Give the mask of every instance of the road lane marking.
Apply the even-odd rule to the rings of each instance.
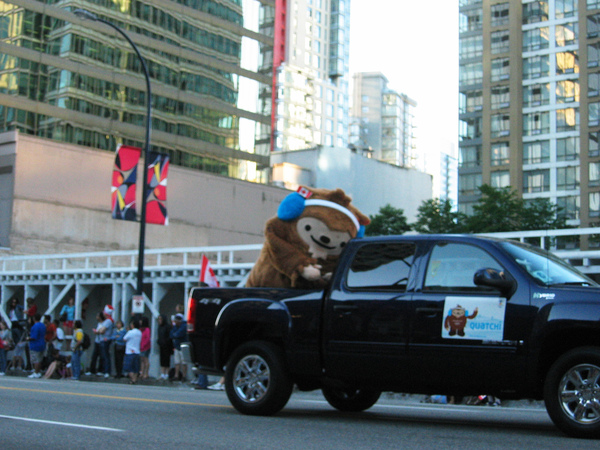
[[[227,408],[233,408],[229,405],[221,405],[201,403],[156,399],[151,399],[128,397],[94,394],[67,392],[27,388],[5,387],[0,386],[0,390],[26,391],[31,392],[67,395],[99,398],[121,400],[129,400],[143,402],[171,404],[214,407]]]
[[[452,405],[426,406],[422,405],[400,404],[396,405],[386,404],[376,404],[371,408],[406,409],[415,409],[427,411],[444,411],[459,412],[472,413],[474,412],[478,414],[483,410],[479,406],[463,407],[459,405]],[[545,409],[522,407],[523,408],[509,407],[496,407],[494,408],[489,408],[486,410],[509,411],[507,410],[529,412],[538,412],[543,414],[547,414]],[[320,400],[296,399],[300,402],[328,405],[328,401]]]
[[[126,430],[112,428],[79,424],[68,423],[64,422],[60,422],[45,420],[34,419],[14,416],[0,415],[0,419],[3,418],[5,419],[16,420],[46,424],[64,426],[81,428],[97,430],[106,431],[122,432]]]

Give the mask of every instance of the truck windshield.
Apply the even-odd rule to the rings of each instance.
[[[510,255],[514,260],[539,282],[547,286],[554,285],[567,285],[598,286],[598,284],[561,259],[550,253],[542,249],[520,243],[502,242],[501,245]]]

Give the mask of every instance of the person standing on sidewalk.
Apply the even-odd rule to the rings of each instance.
[[[123,375],[123,365],[125,353],[126,345],[125,341],[123,339],[127,331],[128,330],[124,327],[124,323],[120,320],[117,320],[115,324],[114,333],[114,360],[116,373],[115,378],[120,379]]]
[[[81,356],[83,352],[84,333],[82,329],[82,324],[81,320],[75,320],[74,323],[73,337],[71,341],[71,346],[72,356],[71,360],[72,372],[72,380],[79,380],[81,372]]]
[[[39,378],[42,376],[41,369],[43,354],[46,348],[46,343],[45,339],[46,327],[41,321],[41,317],[40,313],[36,313],[33,317],[34,323],[30,331],[29,342],[30,356],[34,371],[28,378]]]
[[[168,380],[170,365],[170,358],[173,351],[173,344],[170,337],[171,325],[164,314],[158,316],[158,328],[157,333],[158,337],[157,342],[159,347],[160,357],[160,372],[159,380]]]
[[[183,360],[183,356],[181,350],[181,344],[187,341],[187,323],[184,321],[183,314],[177,313],[175,316],[175,324],[170,333],[170,336],[173,342],[174,348],[175,379],[176,380],[183,380],[187,379],[187,366]]]
[[[129,330],[125,335],[123,339],[126,343],[126,352],[124,360],[124,370],[128,375],[130,379],[130,384],[136,384],[140,368],[140,346],[142,335],[141,331],[139,329],[140,325],[138,320],[132,319],[129,326]]]
[[[112,316],[113,308],[111,305],[107,305],[104,309],[103,313],[104,319],[99,327],[96,331],[100,339],[100,350],[101,360],[103,364],[104,376],[105,378],[109,378],[111,373],[110,347],[113,337],[113,321]]]

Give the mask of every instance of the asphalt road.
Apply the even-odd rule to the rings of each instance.
[[[600,448],[600,441],[584,441],[568,438],[555,428],[544,410],[538,407],[491,407],[452,405],[431,405],[384,396],[370,411],[357,414],[341,413],[331,408],[318,393],[295,393],[285,409],[274,417],[250,417],[239,414],[230,406],[224,392],[194,390],[185,385],[171,387],[49,380],[34,380],[18,377],[1,377],[0,382],[0,446],[3,450],[22,449],[93,449],[97,450],[194,448],[213,449],[370,449],[392,448],[396,449],[533,448]]]

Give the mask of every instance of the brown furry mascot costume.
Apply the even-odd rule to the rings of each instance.
[[[337,263],[337,259],[348,241],[353,238],[364,234],[364,226],[370,224],[370,219],[351,204],[351,199],[340,189],[333,190],[309,188],[302,186],[298,191],[287,196],[282,202],[275,217],[266,222],[265,241],[259,257],[248,278],[246,287],[320,288],[326,284]]]

